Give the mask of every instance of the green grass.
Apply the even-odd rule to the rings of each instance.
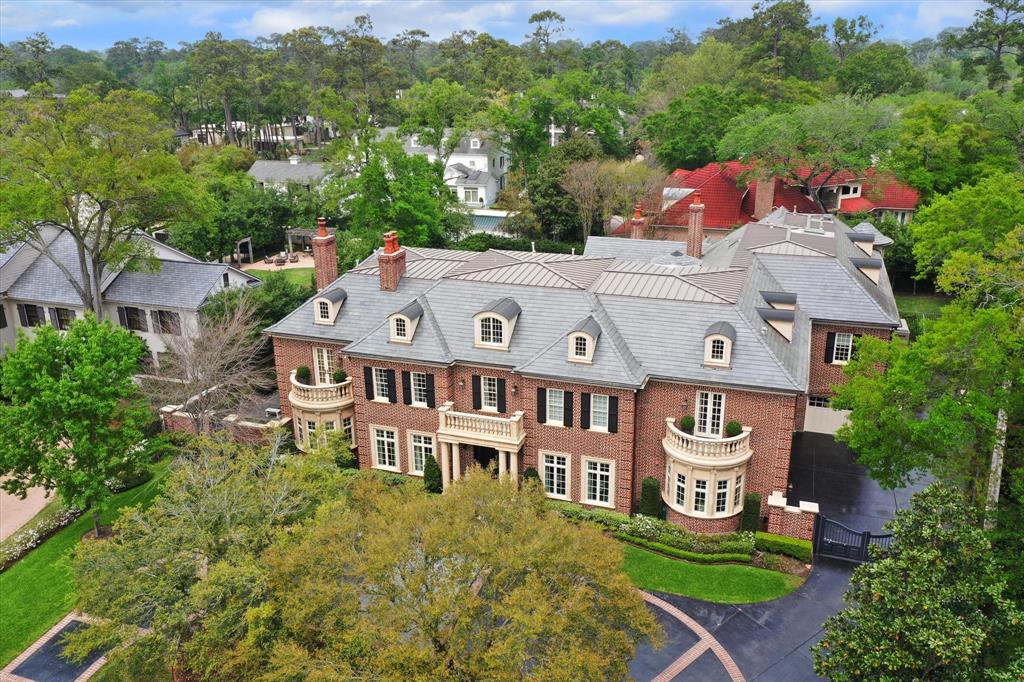
[[[624,570],[636,586],[643,589],[676,594],[719,603],[747,603],[771,600],[788,594],[803,582],[801,577],[749,566],[728,564],[716,565],[699,565],[669,558],[628,545],[623,545],[625,559]]]
[[[314,268],[310,267],[308,268],[297,268],[278,270],[247,270],[246,273],[262,279],[270,272],[279,272],[284,274],[287,280],[297,283],[306,287],[311,287],[311,279]]]
[[[949,302],[949,298],[944,296],[932,294],[913,295],[911,294],[895,294],[895,299],[901,316],[914,315],[919,315],[925,317],[936,317],[939,315],[941,308]]]
[[[57,533],[0,575],[0,612],[4,613],[0,621],[0,666],[4,666],[74,607],[76,598],[72,576],[71,555],[83,535],[92,528],[92,514],[86,513],[70,525]],[[102,515],[102,523],[108,524],[117,518],[120,509],[131,505],[146,505],[152,501],[161,488],[169,468],[169,459],[155,465],[153,478],[142,485],[115,495],[109,509]]]

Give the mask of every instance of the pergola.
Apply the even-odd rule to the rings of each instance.
[[[318,234],[318,230],[313,228],[297,228],[287,227],[286,232],[289,253],[294,251],[293,242],[293,238],[304,249],[311,248],[312,240]],[[328,234],[335,235],[335,228],[327,228]]]

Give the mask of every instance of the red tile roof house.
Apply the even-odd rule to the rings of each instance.
[[[761,218],[776,208],[785,208],[791,212],[816,213],[820,211],[814,200],[804,194],[802,188],[777,177],[767,181],[748,181],[745,176],[753,167],[738,161],[714,162],[693,171],[678,169],[667,177],[659,210],[651,212],[653,237],[661,239],[686,239],[689,215],[688,208],[693,202],[692,194],[699,191],[705,205],[705,235],[713,239],[720,238],[733,229],[755,219]],[[911,219],[918,205],[919,195],[915,190],[893,179],[876,177],[875,169],[870,168],[860,177],[844,171],[827,178],[822,174],[815,182],[816,186],[822,186],[821,195],[826,211],[841,214],[868,213],[880,217],[889,215],[904,223]],[[634,236],[628,222],[611,232],[611,236]]]
[[[333,236],[324,232],[313,240],[318,293],[267,331],[273,342],[282,410],[291,420],[297,445],[302,450],[331,430],[343,430],[353,439],[360,467],[420,477],[427,457],[438,459],[446,486],[454,484],[473,463],[495,467],[498,475],[518,480],[529,466],[538,470],[549,498],[626,512],[635,510],[644,477],[658,478],[669,519],[695,531],[718,532],[737,530],[747,491],[759,492],[770,531],[810,538],[817,506],[808,501],[789,507],[785,500],[794,431],[833,432],[846,416],[829,408],[830,386],[843,380],[842,371],[860,334],[889,338],[901,325],[874,232],[853,230],[829,214],[795,214],[781,208],[705,247],[701,227],[705,206],[689,207],[696,228],[689,242],[590,237],[583,255],[501,251],[473,252],[401,246],[394,232],[385,235],[385,247],[339,278]],[[677,426],[684,414],[696,419],[692,434]],[[296,380],[297,368],[312,368],[309,385]],[[348,378],[335,384],[333,372],[344,368]]]

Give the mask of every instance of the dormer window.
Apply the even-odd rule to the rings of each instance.
[[[731,353],[735,338],[735,328],[730,324],[724,321],[713,324],[705,331],[704,366],[727,368],[731,366]]]
[[[859,197],[861,194],[861,184],[850,184],[848,185],[842,185],[840,188],[842,198],[848,198]]]
[[[568,359],[570,362],[592,364],[597,341],[601,333],[601,327],[593,317],[587,316],[568,334]]]
[[[474,316],[475,334],[475,346],[482,348],[508,350],[515,325],[521,310],[518,304],[510,298],[503,298],[492,302],[485,310],[481,311]]]
[[[574,340],[573,353],[575,358],[580,359],[585,359],[588,355],[588,351],[589,345],[587,337],[581,335],[577,335]]]
[[[419,321],[423,314],[423,308],[418,300],[413,300],[399,311],[391,316],[389,321],[390,331],[389,337],[391,343],[411,344]]]
[[[318,302],[318,315],[320,320],[325,321],[330,321],[330,305],[326,300],[322,300]]]
[[[480,139],[476,138],[472,138],[470,141],[470,148],[473,149],[479,149],[481,145]]]
[[[396,318],[394,322],[394,329],[395,337],[401,339],[407,339],[407,326],[406,321],[402,318]]]
[[[337,287],[324,292],[314,300],[313,304],[314,314],[314,323],[320,325],[333,325],[342,306],[347,298],[347,293],[343,289]]]

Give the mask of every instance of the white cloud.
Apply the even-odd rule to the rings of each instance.
[[[76,26],[80,23],[78,19],[72,18],[62,18],[54,21],[52,25],[55,27],[67,27]]]

